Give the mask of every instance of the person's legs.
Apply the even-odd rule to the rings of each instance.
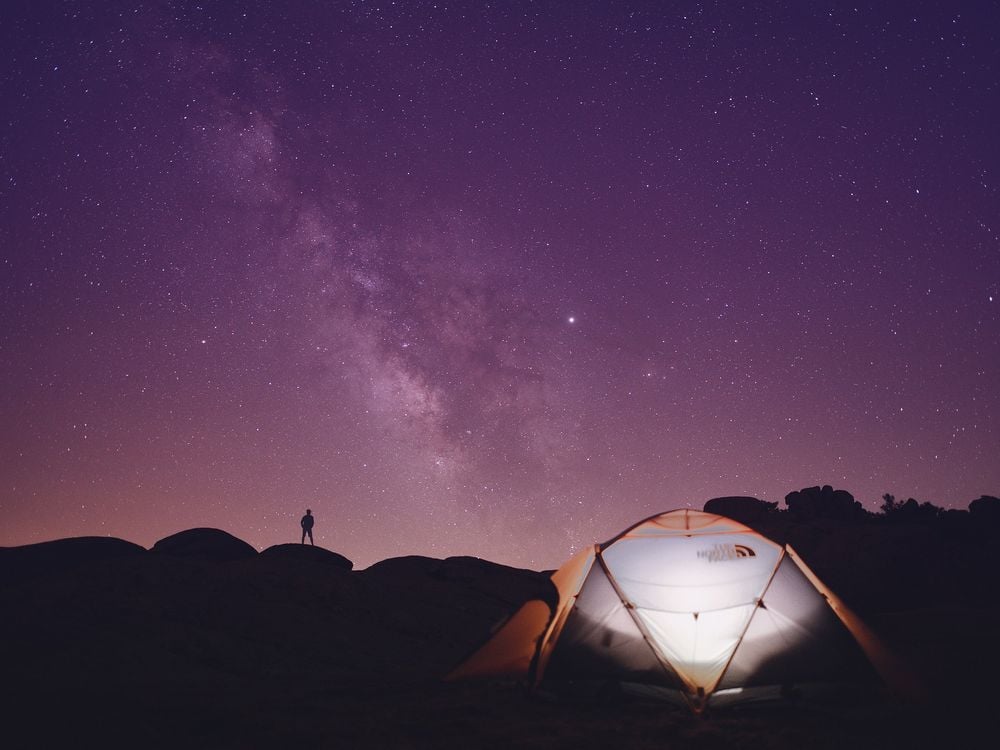
[[[301,543],[304,544],[306,536],[307,530],[304,528],[303,527]]]
[[[311,544],[314,546],[314,543],[312,529],[309,529],[308,532],[309,539]]]

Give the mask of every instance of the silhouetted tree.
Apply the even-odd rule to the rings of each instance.
[[[909,498],[904,502],[897,501],[893,495],[886,493],[883,497],[883,503],[879,510],[885,518],[894,522],[917,522],[932,521],[940,517],[943,512],[941,508],[929,502],[920,503],[913,498]]]
[[[883,495],[883,502],[880,508],[880,512],[884,515],[888,516],[900,508],[903,502],[897,502],[894,495],[887,493]]]

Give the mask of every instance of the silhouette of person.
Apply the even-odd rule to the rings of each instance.
[[[310,509],[306,509],[306,514],[301,519],[300,524],[302,528],[302,538],[301,543],[304,544],[306,536],[308,535],[310,543],[314,545],[312,528],[313,530],[314,518]]]

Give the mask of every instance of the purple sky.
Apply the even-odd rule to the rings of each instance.
[[[222,528],[260,548],[298,539],[298,520],[307,506],[316,514],[316,541],[361,566],[398,554],[471,555],[536,569],[556,566],[582,544],[606,539],[646,515],[738,493],[776,502],[800,487],[831,483],[876,510],[885,491],[955,509],[1000,490],[1000,14],[996,3],[768,3],[736,10],[729,3],[317,2],[293,3],[26,3],[0,16],[0,102],[0,546],[89,534],[118,536],[145,545],[196,525]]]

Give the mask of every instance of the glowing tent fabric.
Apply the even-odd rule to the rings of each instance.
[[[535,684],[563,681],[609,681],[647,686],[681,695],[697,710],[711,701],[733,701],[792,686],[845,681],[873,675],[887,662],[883,650],[855,617],[812,573],[790,548],[778,545],[744,525],[717,515],[687,509],[652,516],[603,544],[584,549],[552,575],[560,599],[554,612],[537,601],[528,602],[484,645],[451,674],[452,678],[500,674],[528,676]]]

